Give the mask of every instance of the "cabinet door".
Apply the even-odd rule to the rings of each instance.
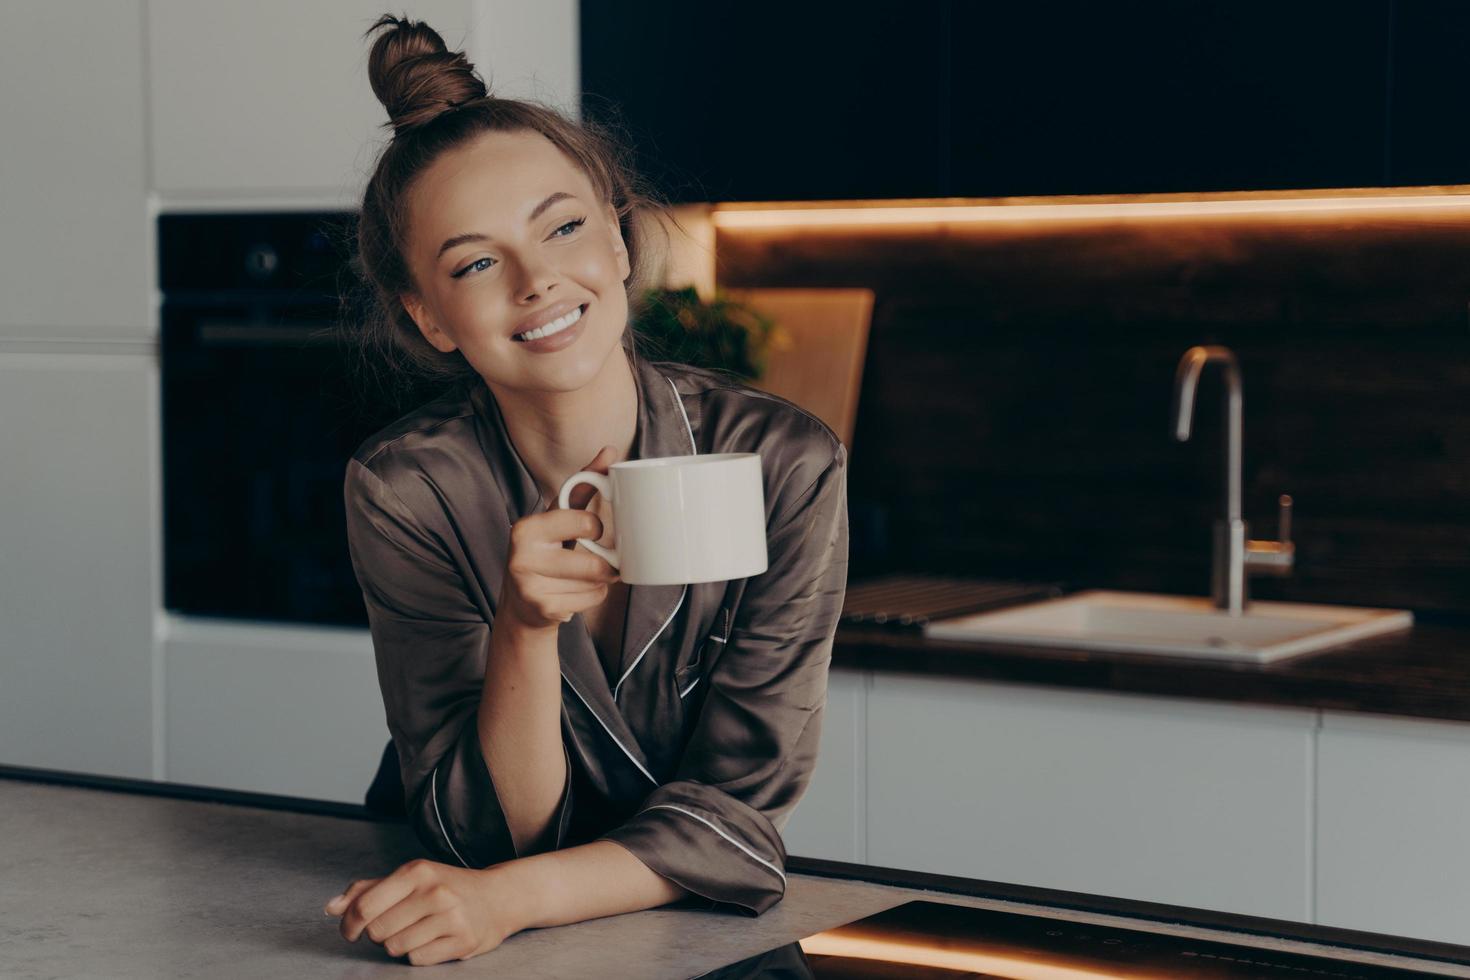
[[[370,635],[366,629],[326,629],[169,617],[164,643],[166,679],[167,780],[172,782],[362,805],[388,739]]]
[[[0,147],[0,338],[145,340],[151,337],[149,287],[153,274],[146,195],[141,2],[75,3],[26,0],[3,5],[4,29],[0,31],[0,117],[6,124]]]
[[[819,759],[815,775],[781,835],[788,855],[861,863],[865,860],[863,847],[866,672],[849,668],[832,668],[829,675],[828,698],[823,717]]]
[[[1389,88],[1390,96],[1388,183],[1394,185],[1460,184],[1470,182],[1470,134],[1461,121],[1470,111],[1470,6],[1458,0],[1399,0],[1394,4],[1393,59]]]
[[[304,4],[281,0],[228,4],[172,0],[150,0],[148,6],[153,187],[165,195],[270,193],[273,197],[307,196],[325,206],[355,206],[379,148],[392,136],[387,114],[370,89],[366,61],[373,40],[362,33],[388,8],[376,0],[337,0],[329,4]],[[452,49],[464,50],[495,94],[537,97],[575,111],[576,31],[574,0],[539,0],[535,5],[505,0],[417,0],[389,12],[427,21]]]
[[[875,672],[868,700],[868,864],[1310,922],[1310,774],[1315,712]]]
[[[639,4],[633,13],[624,5],[581,0],[583,117],[620,123],[638,148],[637,167],[673,202],[918,197],[941,195],[945,0],[916,0],[903,4],[866,0],[842,3],[793,3],[782,0],[700,3],[659,0]]]
[[[950,35],[952,74],[949,116],[953,195],[970,196],[1373,186],[1381,183],[1388,11],[1386,0],[1348,0],[1328,6],[1256,0],[1210,0],[1195,4],[1169,0],[1130,0],[1094,5],[1050,1],[1024,4],[953,3]]]
[[[1325,712],[1319,739],[1317,834],[1317,905],[1320,924],[1470,945],[1470,855],[1465,846],[1466,827],[1470,824],[1470,724]]]
[[[159,607],[157,562],[158,382],[155,360],[149,355],[35,354],[0,353],[0,666],[0,763],[30,767],[142,779],[154,779],[154,610]]]

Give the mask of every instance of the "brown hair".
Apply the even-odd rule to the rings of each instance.
[[[458,349],[444,354],[426,341],[403,306],[399,294],[415,290],[405,253],[408,219],[407,194],[417,177],[441,155],[487,132],[535,131],[546,137],[585,173],[601,200],[614,206],[632,270],[627,285],[631,321],[639,313],[652,270],[637,213],[655,209],[677,224],[664,202],[656,198],[632,170],[626,145],[599,124],[569,120],[557,110],[537,102],[493,97],[462,52],[449,52],[441,36],[425,23],[384,14],[363,36],[389,26],[373,43],[367,63],[373,91],[388,111],[394,135],[380,155],[364,192],[355,235],[356,254],[351,263],[363,282],[349,302],[343,324],[349,346],[358,352],[358,378],[374,377],[379,395],[400,411],[405,404],[478,381],[478,373]],[[623,333],[623,348],[634,351],[634,331],[630,325]],[[359,395],[372,398],[360,384]]]

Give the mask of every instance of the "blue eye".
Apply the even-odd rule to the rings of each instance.
[[[452,274],[452,278],[459,278],[465,275],[468,271],[473,269],[481,263],[493,261],[488,256],[475,261],[457,272]]]
[[[583,217],[569,221],[558,227],[551,237],[568,237],[559,233],[566,229],[574,230],[585,223],[587,218]],[[482,263],[495,261],[489,257],[484,257],[473,262],[456,272],[452,274],[452,278],[460,278],[470,271],[475,269]]]

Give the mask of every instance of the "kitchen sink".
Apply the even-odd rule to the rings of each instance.
[[[924,625],[924,635],[938,639],[972,640],[1246,662],[1267,663],[1412,626],[1413,614],[1406,610],[1252,600],[1244,613],[1234,615],[1215,606],[1209,598],[1123,591],[1093,590],[994,611],[930,621]]]

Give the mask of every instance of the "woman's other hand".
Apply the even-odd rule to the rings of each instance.
[[[525,928],[506,889],[495,887],[493,869],[475,870],[419,859],[406,863],[385,878],[354,880],[343,893],[326,903],[325,914],[340,916],[339,930],[344,938],[354,943],[364,933],[393,957],[407,956],[412,965],[430,965],[452,960],[463,960],[497,948],[507,937]]]
[[[564,546],[580,537],[598,541],[605,536],[603,518],[583,508],[597,491],[591,486],[583,483],[572,490],[569,509],[561,509],[554,500],[551,509],[522,518],[513,525],[505,578],[500,599],[502,615],[508,615],[519,625],[530,630],[554,630],[578,612],[595,607],[607,598],[609,584],[619,579],[618,573],[606,560],[583,549]],[[606,446],[583,469],[605,474],[615,459],[612,447]]]

